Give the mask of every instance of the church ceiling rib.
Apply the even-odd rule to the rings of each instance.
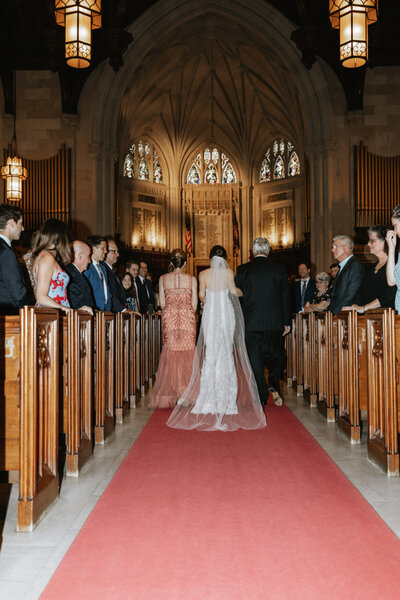
[[[133,137],[149,134],[172,159],[181,162],[189,157],[199,145],[209,140],[221,145],[245,170],[251,168],[255,156],[261,157],[273,135],[284,135],[296,141],[302,132],[303,125],[295,78],[285,66],[282,59],[272,47],[255,40],[250,31],[225,21],[222,27],[216,19],[208,16],[165,37],[143,60],[139,69],[133,74],[132,83],[123,100],[121,127]]]

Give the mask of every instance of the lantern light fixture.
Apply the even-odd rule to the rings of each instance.
[[[378,0],[329,0],[329,11],[332,28],[339,29],[340,37],[340,60],[343,67],[350,68],[356,68],[364,66],[368,60],[368,26],[378,20]]]
[[[6,180],[6,198],[8,202],[13,203],[20,202],[22,199],[22,182],[28,178],[28,172],[22,163],[22,158],[18,155],[15,131],[15,123],[14,126],[14,133],[11,144],[9,144],[8,153],[5,165],[1,167],[1,177]]]
[[[92,29],[96,29],[101,27],[101,0],[55,0],[55,9],[56,23],[65,28],[65,57],[68,65],[74,68],[86,68],[90,66],[92,41],[91,43]]]

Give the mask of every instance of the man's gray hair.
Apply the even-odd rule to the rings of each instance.
[[[354,248],[354,243],[352,238],[350,236],[346,235],[338,235],[333,238],[333,242],[335,242],[337,240],[342,240],[343,244],[343,245],[347,245],[352,252]]]
[[[253,242],[252,249],[254,257],[255,256],[259,255],[263,255],[268,256],[270,251],[270,244],[267,238],[261,237],[257,237]]]

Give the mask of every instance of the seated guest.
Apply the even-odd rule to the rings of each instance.
[[[136,280],[138,291],[138,295],[140,311],[143,315],[150,311],[152,312],[154,308],[154,295],[153,290],[152,283],[148,278],[147,280],[148,267],[147,263],[141,261],[139,267],[139,274]]]
[[[137,293],[134,284],[132,276],[129,272],[125,272],[121,278],[121,283],[125,293],[125,304],[128,309],[137,312]]]
[[[73,256],[73,262],[66,266],[65,269],[69,276],[69,282],[67,286],[67,295],[71,307],[75,309],[82,309],[92,314],[95,306],[94,299],[91,287],[87,279],[83,274],[90,264],[90,260],[91,249],[87,244],[76,239],[72,244]]]
[[[386,271],[387,281],[390,286],[396,286],[395,307],[397,313],[400,314],[400,253],[396,264],[395,257],[397,240],[400,236],[400,205],[394,208],[391,215],[391,219],[393,227],[393,230],[388,230],[386,237],[388,245],[388,257]]]
[[[22,211],[20,207],[7,204],[0,204],[0,314],[18,314],[19,309],[29,303],[27,289],[22,271],[19,265],[14,251],[11,246],[11,241],[18,240],[23,230],[22,217]]]
[[[338,261],[340,269],[338,274],[335,278],[332,293],[332,300],[329,309],[333,314],[337,314],[345,306],[350,305],[360,286],[364,275],[364,269],[362,265],[353,255],[354,243],[351,237],[346,235],[338,235],[333,238],[332,251],[334,258]]]
[[[335,262],[330,265],[330,279],[329,288],[333,288],[334,281],[339,271],[339,267],[338,263]]]
[[[329,288],[329,275],[325,272],[321,272],[316,275],[316,284],[317,290],[312,297],[306,304],[304,308],[304,312],[318,312],[322,311],[327,310],[331,301],[331,292]]]
[[[303,311],[306,304],[317,290],[315,280],[310,277],[310,264],[303,262],[298,265],[298,272],[300,279],[294,282],[293,286],[294,304],[294,311],[299,312]]]
[[[108,281],[108,274],[105,266],[100,262],[104,261],[107,251],[107,243],[105,238],[99,235],[94,235],[87,238],[86,243],[90,246],[92,253],[91,257],[92,261],[89,267],[84,273],[84,275],[88,280],[91,286],[95,302],[95,306],[98,310],[107,311],[111,311],[112,301],[112,297]]]
[[[35,283],[35,290],[37,306],[43,306],[55,308],[61,308],[67,313],[70,306],[67,295],[67,286],[69,281],[69,277],[64,268],[71,261],[70,236],[68,227],[63,221],[51,218],[44,222],[37,233],[32,250],[33,261],[32,266],[33,275]]]
[[[395,288],[388,285],[386,278],[386,265],[388,257],[388,249],[386,239],[387,228],[381,225],[377,225],[369,228],[368,232],[369,238],[368,244],[370,253],[377,257],[378,261],[367,270],[359,289],[354,298],[353,303],[349,306],[343,307],[343,310],[355,310],[360,313],[364,313],[367,310],[381,307],[384,308],[394,308]]]
[[[137,308],[140,312],[139,294],[137,282],[137,280],[139,273],[139,264],[134,261],[128,261],[125,265],[125,271],[129,273],[132,277],[133,281],[133,283],[136,293],[136,302]]]

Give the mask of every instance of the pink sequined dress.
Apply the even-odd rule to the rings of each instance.
[[[174,407],[188,385],[190,380],[192,369],[192,364],[196,341],[196,328],[195,313],[192,306],[192,275],[177,273],[170,273],[162,276],[162,282],[165,298],[165,304],[162,321],[163,346],[155,383],[149,405],[150,407],[163,408]]]

